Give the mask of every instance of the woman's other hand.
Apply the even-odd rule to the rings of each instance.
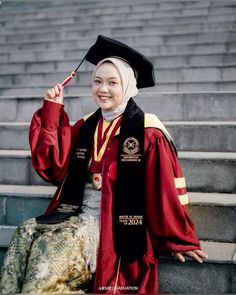
[[[63,103],[63,88],[61,84],[58,84],[56,85],[52,88],[47,90],[46,94],[44,99],[53,101],[57,103]]]
[[[200,250],[194,250],[192,251],[176,251],[172,252],[172,256],[176,257],[180,262],[185,262],[184,254],[186,256],[187,256],[191,257],[200,263],[201,263],[205,260],[204,259],[208,258],[208,255],[204,252]]]

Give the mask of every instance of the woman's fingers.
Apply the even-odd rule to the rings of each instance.
[[[55,97],[55,93],[54,88],[50,88],[52,89],[48,89],[46,93],[46,97],[44,98],[50,99],[54,99]]]
[[[58,85],[57,84],[54,88],[55,94],[56,97],[60,95],[60,90]]]
[[[189,256],[191,257],[200,263],[204,262],[203,261],[202,257],[203,258],[205,259],[208,258],[208,255],[204,252],[200,250],[192,250],[194,251],[189,251],[173,252],[173,256],[174,256],[181,262],[185,262],[184,254],[185,255]]]
[[[62,103],[63,99],[63,88],[61,84],[58,84],[56,85],[52,88],[48,90],[47,90],[45,98],[48,99],[50,99],[56,102],[58,102]]]
[[[191,257],[200,263],[204,262],[203,261],[198,255],[198,254],[193,251],[186,251],[185,254]]]
[[[185,262],[185,258],[184,257],[181,253],[177,252],[174,252],[173,256],[174,256],[181,262]]]
[[[51,91],[53,98],[54,99],[56,97],[55,88],[52,88]]]
[[[208,254],[200,250],[194,250],[194,251],[198,256],[203,258],[206,259],[208,258]]]

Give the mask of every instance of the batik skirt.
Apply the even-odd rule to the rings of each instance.
[[[89,293],[93,274],[96,268],[96,260],[99,235],[99,223],[97,219],[89,215],[82,215],[80,216],[74,216],[63,222],[56,224],[38,224],[34,218],[29,220],[18,226],[7,252],[2,270],[0,290],[3,293]]]

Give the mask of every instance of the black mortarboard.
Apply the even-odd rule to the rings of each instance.
[[[108,57],[119,57],[125,60],[134,70],[137,75],[137,88],[151,87],[155,85],[155,80],[154,69],[152,63],[143,55],[125,44],[113,39],[100,35],[99,35],[95,43],[89,50],[75,71],[73,71],[69,77],[63,81],[62,85],[64,86],[74,77],[76,72],[82,63],[84,59],[95,65],[100,61]]]
[[[155,79],[153,66],[151,62],[145,57],[137,51],[126,45],[120,42],[110,38],[100,35],[99,35],[97,39],[95,44],[91,47],[85,57],[87,61],[88,61],[95,65],[100,61],[105,58],[110,57],[119,57],[125,60],[137,73],[137,87],[140,88],[150,87],[155,85]]]

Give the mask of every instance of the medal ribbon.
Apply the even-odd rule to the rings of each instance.
[[[112,121],[108,123],[108,125],[104,131],[103,128],[106,123],[101,116],[100,118],[96,128],[94,136],[94,150],[92,163],[90,168],[90,172],[93,173],[100,173],[101,171],[102,163],[103,159],[107,146],[108,146],[115,135],[120,126],[121,121],[123,116],[119,116]]]

